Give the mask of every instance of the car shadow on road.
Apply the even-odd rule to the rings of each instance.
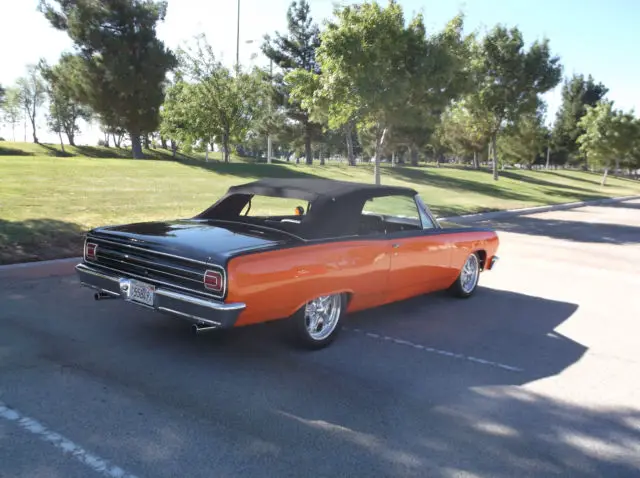
[[[604,207],[619,208],[624,209],[633,209],[640,210],[640,202],[636,201],[634,202],[622,201],[620,202],[604,204],[601,206]]]
[[[412,345],[428,347],[436,350],[436,356],[441,351],[460,355],[459,360],[468,361],[470,357],[489,361],[496,365],[502,365],[521,370],[511,376],[496,375],[494,384],[522,385],[540,379],[557,375],[578,361],[586,353],[586,347],[558,333],[556,329],[573,316],[579,308],[577,304],[533,296],[525,294],[479,286],[474,296],[468,299],[456,299],[445,291],[418,297],[349,315],[349,326],[363,331],[407,341]]]
[[[628,225],[608,223],[598,223],[544,218],[531,216],[516,216],[511,218],[499,218],[484,222],[478,222],[474,225],[487,225],[499,232],[503,232],[546,237],[584,243],[610,244],[619,245],[640,243],[640,227]]]
[[[455,300],[443,294],[432,294],[349,316],[348,326],[330,348],[314,352],[296,350],[279,340],[281,331],[274,323],[193,337],[185,323],[117,301],[96,302],[88,295],[77,293],[74,300],[61,301],[60,287],[78,286],[56,278],[30,293],[5,291],[1,326],[11,344],[27,336],[30,345],[21,355],[32,349],[39,359],[76,375],[87,376],[115,394],[118,390],[139,401],[131,410],[143,410],[151,427],[130,425],[116,412],[109,422],[114,431],[100,435],[101,447],[109,447],[113,456],[125,456],[160,477],[165,464],[183,463],[188,475],[199,476],[212,463],[242,463],[242,476],[291,476],[291,470],[312,472],[313,476],[448,476],[465,473],[487,476],[514,476],[536,470],[545,476],[633,476],[633,448],[640,445],[640,414],[636,409],[595,410],[560,402],[514,386],[557,375],[581,359],[587,348],[554,331],[579,309],[575,304],[483,287],[469,300]],[[521,367],[520,373],[438,354],[352,332],[355,327],[444,350]],[[81,420],[87,420],[105,408],[96,401],[83,401]],[[230,456],[222,457],[218,445],[223,436],[234,443]],[[48,321],[41,312],[56,303],[56,317]],[[172,451],[164,454],[144,453],[166,447]],[[195,436],[198,449],[208,449],[208,453],[193,453]],[[165,411],[180,419],[163,421]],[[593,446],[606,450],[606,454],[592,454]],[[83,398],[66,395],[70,405]]]

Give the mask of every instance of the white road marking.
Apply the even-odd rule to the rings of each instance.
[[[387,336],[364,331],[358,328],[344,327],[345,330],[350,330],[364,335],[371,338],[393,342],[397,344],[411,347],[428,352],[459,359],[463,359],[472,362],[499,368],[514,372],[521,372],[525,371],[521,368],[500,363],[458,353],[455,353],[431,347],[426,346],[408,341]]]
[[[0,401],[0,417],[12,422],[17,423],[23,429],[32,433],[42,440],[51,444],[55,447],[61,450],[64,454],[68,454],[95,471],[109,478],[136,478],[135,475],[129,474],[119,467],[112,465],[107,461],[89,452],[70,440],[48,429],[36,420],[24,415]]]

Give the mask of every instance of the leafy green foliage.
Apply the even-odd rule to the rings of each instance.
[[[179,95],[173,104],[173,117],[178,123],[182,121],[187,135],[199,139],[208,144],[216,140],[223,145],[225,163],[230,159],[230,144],[243,141],[250,127],[267,111],[266,104],[269,96],[265,93],[268,84],[262,72],[256,69],[248,73],[238,70],[234,75],[216,59],[211,46],[206,41],[205,36],[198,37],[195,50],[180,50],[181,71],[186,79],[191,79],[193,83],[180,85]]]
[[[75,70],[74,95],[79,101],[88,106],[111,127],[119,126],[125,128],[131,137],[133,156],[137,158],[142,157],[140,136],[155,131],[160,122],[159,111],[164,98],[163,86],[168,72],[178,64],[175,56],[156,36],[156,24],[164,19],[167,7],[167,1],[152,1],[122,0],[113,2],[97,2],[81,0],[40,0],[39,9],[56,29],[67,32],[78,52],[68,62]],[[51,3],[57,4],[57,10]]]
[[[530,169],[532,165],[536,162],[540,154],[544,152],[548,143],[549,132],[544,124],[544,112],[542,108],[533,113],[527,113],[521,116],[517,123],[508,126],[496,143],[504,162],[523,165]]]
[[[62,133],[66,135],[71,146],[75,146],[75,135],[80,132],[78,124],[79,119],[90,121],[93,113],[87,106],[80,103],[74,98],[73,91],[75,69],[69,56],[63,56],[59,64],[50,66],[42,60],[39,65],[42,76],[46,83],[46,87],[49,98],[49,108],[48,123],[50,130],[61,135]]]
[[[31,123],[34,143],[38,143],[36,127],[36,119],[38,110],[46,100],[45,85],[36,65],[27,65],[27,75],[18,79],[17,84],[19,101]]]
[[[15,87],[5,89],[5,96],[3,104],[0,107],[2,114],[2,121],[11,126],[13,139],[15,142],[15,128],[19,123],[23,116],[24,110],[21,104],[21,99],[20,90],[16,87]]]
[[[579,145],[576,139],[585,132],[579,125],[579,121],[585,115],[587,106],[595,106],[608,93],[608,89],[601,83],[596,83],[590,74],[585,80],[584,75],[573,75],[570,79],[566,79],[562,88],[562,102],[557,112],[553,132],[554,147],[556,154],[560,156],[563,162],[584,158],[576,158],[579,153]]]
[[[442,116],[441,133],[443,143],[458,155],[463,156],[473,155],[475,159],[473,167],[478,168],[478,155],[486,149],[488,145],[492,131],[492,125],[486,116],[481,115],[463,100],[453,104]]]
[[[276,32],[274,38],[268,35],[265,36],[262,51],[269,58],[282,70],[283,74],[275,76],[276,88],[276,98],[279,104],[284,107],[287,115],[290,119],[300,124],[304,138],[305,156],[307,165],[312,163],[311,142],[321,134],[321,125],[311,119],[307,109],[303,108],[295,96],[291,94],[291,85],[285,78],[287,73],[298,70],[315,74],[320,74],[320,67],[316,60],[317,49],[320,45],[320,30],[317,24],[313,23],[308,2],[304,0],[297,1],[293,0],[287,11],[287,34]]]
[[[580,119],[578,126],[585,131],[577,139],[581,152],[586,155],[587,160],[592,167],[604,169],[602,184],[605,184],[609,169],[615,164],[616,170],[622,164],[630,168],[640,168],[640,121],[631,113],[626,113],[614,108],[612,101],[599,101],[595,106],[586,106],[586,114]]]
[[[516,28],[509,29],[501,25],[497,25],[476,45],[473,63],[477,93],[473,94],[471,101],[479,111],[483,112],[492,122],[493,179],[498,180],[496,139],[499,133],[509,124],[515,124],[521,115],[534,112],[538,106],[539,96],[557,86],[561,80],[562,69],[558,57],[551,55],[548,39],[534,42],[528,50],[524,50],[524,42],[521,32]]]

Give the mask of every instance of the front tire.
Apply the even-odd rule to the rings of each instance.
[[[332,295],[318,297],[309,301],[302,307],[290,318],[291,322],[291,330],[293,333],[293,338],[297,345],[307,349],[317,350],[326,347],[335,340],[342,326],[342,320],[345,313],[347,303],[345,294],[334,294]]]
[[[478,253],[471,253],[467,258],[463,266],[457,279],[451,287],[451,290],[455,296],[462,298],[469,298],[475,291],[478,284],[480,272],[480,259]]]

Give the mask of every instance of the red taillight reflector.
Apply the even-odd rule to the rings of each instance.
[[[207,270],[204,275],[204,285],[206,289],[211,290],[217,292],[221,292],[223,289],[223,279],[222,275],[219,271]]]
[[[86,259],[95,260],[96,258],[96,252],[98,247],[97,244],[93,243],[87,243],[85,247],[85,255]]]

